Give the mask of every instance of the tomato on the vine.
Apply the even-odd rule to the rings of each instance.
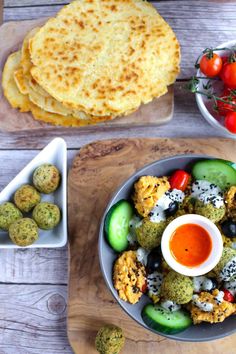
[[[233,63],[227,63],[223,66],[222,70],[221,75],[220,74],[222,80],[227,87],[231,89],[236,89],[236,62],[231,62]]]
[[[236,134],[236,112],[229,112],[226,114],[225,121],[225,127],[232,133]]]
[[[208,77],[213,77],[217,76],[220,72],[222,68],[223,63],[221,57],[218,55],[214,53],[211,55],[207,54],[203,55],[203,56],[200,61],[200,69],[202,73]]]
[[[236,96],[231,94],[230,91],[231,90],[225,90],[224,92],[219,98],[227,102],[223,102],[219,100],[217,100],[216,105],[216,109],[219,114],[220,115],[224,116],[229,112],[231,112],[236,111]]]
[[[170,184],[172,189],[177,189],[183,191],[186,189],[190,179],[190,176],[186,171],[182,170],[176,170],[171,176],[169,180]]]

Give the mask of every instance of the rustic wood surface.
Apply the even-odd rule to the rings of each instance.
[[[113,323],[123,327],[127,340],[123,354],[135,353],[140,354],[146,353],[155,354],[157,348],[161,354],[174,354],[188,353],[193,344],[176,342],[151,333],[135,323],[125,313],[115,301],[106,286],[99,268],[97,245],[99,230],[99,223],[108,202],[112,195],[121,183],[142,166],[158,159],[176,154],[195,153],[206,154],[229,160],[236,160],[235,150],[236,146],[236,141],[215,139],[210,140],[190,139],[183,140],[153,139],[122,139],[115,141],[105,141],[91,144],[81,149],[75,159],[69,173],[68,186],[69,227],[70,269],[68,308],[68,333],[69,339],[75,353],[95,353],[94,340],[96,332],[103,323]],[[225,353],[232,354],[232,347],[236,340],[236,334],[225,339],[209,343],[194,344],[191,353]]]
[[[208,46],[213,46],[227,40],[236,39],[236,0],[214,0],[210,1],[194,0],[178,0],[174,1],[165,0],[154,2],[159,11],[174,29],[181,43],[182,49],[182,72],[179,80],[175,86],[175,111],[173,120],[168,124],[157,128],[109,129],[98,130],[95,128],[89,131],[81,130],[51,128],[45,133],[42,129],[29,133],[6,133],[0,132],[0,157],[1,161],[0,190],[38,152],[32,149],[40,149],[56,136],[64,137],[70,150],[69,155],[70,162],[80,147],[95,140],[102,140],[112,138],[139,137],[177,137],[218,136],[222,135],[205,122],[197,109],[194,96],[187,93],[184,89],[185,81],[193,71],[193,63],[200,50]],[[47,306],[47,294],[59,294],[66,304],[67,293],[67,247],[59,250],[0,250],[0,299],[2,300],[0,322],[0,354],[56,353],[72,353],[67,340],[66,331],[66,312],[50,312]],[[69,2],[61,0],[5,0],[4,21],[28,20],[54,15],[61,6]],[[52,297],[51,302],[54,309],[59,307],[57,297]],[[192,345],[186,349],[182,349],[181,353],[186,354],[196,347]],[[160,343],[155,351],[161,352]],[[234,346],[229,354],[235,353]],[[8,298],[12,299],[8,307]],[[5,39],[0,37],[1,43]],[[217,350],[213,353],[222,353]]]

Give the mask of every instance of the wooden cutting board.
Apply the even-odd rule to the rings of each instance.
[[[173,86],[170,86],[167,94],[157,99],[146,105],[142,105],[136,112],[128,116],[118,118],[114,120],[98,124],[97,127],[101,129],[105,127],[116,127],[158,125],[166,123],[172,119],[174,107],[174,93]],[[22,42],[28,31],[35,27],[43,24],[48,19],[44,19],[10,22],[3,24],[0,28],[0,83],[2,76],[2,71],[6,60],[9,54],[21,48]],[[0,130],[5,131],[12,132],[33,130],[42,129],[50,129],[52,126],[48,124],[34,120],[31,113],[21,113],[16,109],[12,109],[3,95],[2,87],[0,84]],[[91,126],[82,127],[82,129],[91,129]]]
[[[177,154],[198,153],[211,155],[217,157],[236,161],[236,141],[223,139],[143,139],[121,139],[115,140],[98,142],[85,146],[75,158],[69,173],[68,189],[69,197],[69,233],[70,265],[68,311],[68,337],[74,352],[78,354],[96,353],[94,343],[96,333],[101,326],[108,323],[113,323],[123,328],[126,338],[126,344],[122,353],[131,354],[157,353],[166,354],[185,354],[189,353],[196,354],[235,354],[236,334],[224,339],[206,343],[190,343],[173,341],[152,333],[134,322],[120,307],[113,298],[106,286],[100,271],[97,246],[100,220],[108,202],[114,192],[120,184],[138,169],[146,164],[161,158]]]

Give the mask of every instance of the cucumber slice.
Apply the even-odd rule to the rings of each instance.
[[[187,312],[183,310],[179,310],[171,312],[163,308],[159,305],[148,304],[144,308],[142,312],[142,317],[145,323],[151,328],[160,332],[168,334],[175,334],[180,332],[188,328],[192,323],[190,316]]]
[[[204,160],[206,161],[202,161],[198,162],[193,166],[192,173],[195,179],[200,180],[206,180],[209,182],[213,183],[219,187],[223,190],[233,185],[236,185],[236,170],[231,166],[221,160]]]
[[[220,160],[223,162],[227,164],[228,165],[229,165],[236,170],[236,163],[233,162],[228,160]]]
[[[105,231],[107,239],[110,245],[115,251],[120,252],[124,251],[128,246],[128,242],[127,237],[129,233],[129,223],[132,218],[133,214],[134,214],[133,209],[129,202],[125,200],[121,200],[111,207],[106,216],[105,221]]]

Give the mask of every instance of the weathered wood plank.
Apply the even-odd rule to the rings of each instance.
[[[48,5],[52,5],[50,6],[61,4],[63,5],[69,3],[69,1],[61,0],[37,0],[37,1],[36,5],[34,0],[5,0],[5,7],[11,7],[16,6],[20,7],[25,6],[31,6]],[[209,2],[234,2],[234,0],[209,0]],[[165,1],[165,2],[168,0],[157,0],[159,1],[151,0],[147,0],[150,2],[158,2]],[[172,2],[175,1],[187,1],[185,0],[172,0]],[[188,2],[194,2],[197,0],[188,0]]]
[[[16,7],[29,6],[33,6],[35,5],[35,1],[33,0],[5,0],[5,7]],[[44,5],[52,5],[50,6],[61,4],[63,5],[68,3],[71,1],[59,0],[37,0],[37,5],[35,6]],[[148,1],[152,2],[156,2],[158,1],[150,0]],[[161,1],[167,1],[165,0],[158,0]],[[178,0],[181,1],[187,1],[185,0]],[[188,0],[191,1],[195,1],[193,0]]]
[[[66,326],[67,304],[66,306],[67,292],[67,286],[56,286],[42,285],[38,286],[22,285],[5,285],[0,284],[0,296],[1,300],[0,313],[0,354],[27,354],[31,353],[36,354],[48,354],[73,353],[67,339]]]
[[[0,149],[40,149],[56,136],[62,136],[66,141],[70,149],[77,149],[90,142],[97,140],[102,140],[112,138],[135,137],[190,137],[201,136],[205,137],[210,136],[222,136],[221,131],[220,133],[206,122],[198,110],[195,100],[195,96],[187,92],[184,87],[185,83],[178,82],[175,86],[175,110],[174,117],[171,122],[162,126],[155,127],[147,126],[143,129],[142,127],[132,127],[132,129],[123,128],[109,129],[100,128],[96,126],[85,129],[57,128],[51,127],[53,128],[47,130],[47,134],[41,130],[33,132],[30,134],[24,132],[15,134],[7,134],[0,132]]]
[[[0,283],[8,283],[39,284],[59,284],[66,285],[68,281],[68,256],[67,247],[54,249],[32,249],[4,250],[0,250]]]

